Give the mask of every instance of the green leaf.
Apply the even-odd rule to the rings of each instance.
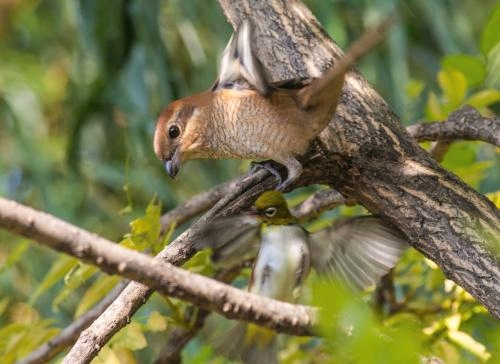
[[[161,315],[158,311],[154,311],[149,315],[145,328],[147,329],[145,330],[156,332],[161,331],[165,331],[167,328],[167,321],[163,315]]]
[[[454,55],[449,55],[444,57],[441,61],[441,65],[443,69],[447,70],[454,69],[459,71],[466,77],[468,85],[473,86],[477,86],[483,82],[486,74],[486,66],[483,60],[477,57],[471,55],[461,54]]]
[[[146,214],[142,217],[136,219],[130,222],[131,232],[125,235],[125,238],[121,241],[121,245],[136,250],[143,250],[147,248],[152,248],[156,252],[160,250],[163,246],[164,238],[159,244],[161,228],[160,220],[161,212],[161,206],[156,202],[156,198],[153,198],[146,208]],[[161,245],[159,248],[158,244]]]
[[[426,114],[426,120],[443,120],[447,118],[448,113],[443,106],[440,101],[438,97],[434,92],[430,92],[429,95],[425,110]]]
[[[499,33],[500,25],[500,4],[498,4],[491,14],[489,19],[484,27],[481,37],[480,46],[481,52],[486,55],[500,42],[500,31]]]
[[[488,87],[496,89],[500,89],[500,42],[488,53],[487,58],[487,74],[485,83]]]
[[[52,304],[54,309],[55,309],[79,288],[84,284],[95,274],[100,271],[95,267],[90,265],[84,264],[79,262],[65,277],[65,286],[54,299]]]
[[[83,314],[108,293],[116,284],[121,278],[118,276],[113,276],[103,275],[93,283],[91,287],[88,289],[80,300],[75,312],[75,317],[79,317]]]
[[[481,108],[489,106],[495,103],[500,101],[500,91],[494,90],[492,89],[488,89],[477,92],[466,99],[464,103],[473,106],[477,108]]]
[[[37,287],[35,291],[32,295],[30,299],[30,303],[34,303],[38,299],[40,295],[44,293],[49,289],[56,284],[61,282],[65,277],[70,270],[78,263],[77,259],[71,257],[63,256],[54,263],[51,268],[42,281]]]
[[[4,265],[0,268],[0,271],[10,268],[23,258],[24,254],[28,249],[30,247],[31,241],[29,240],[21,240],[15,247],[12,251],[10,251],[8,255]]]
[[[416,99],[420,96],[423,91],[425,87],[425,83],[421,81],[415,80],[410,80],[407,85],[406,88],[406,93],[410,99]]]
[[[110,344],[113,348],[124,348],[129,349],[134,351],[142,349],[147,346],[147,342],[145,337],[141,329],[141,325],[136,322],[132,321],[130,324],[120,331],[111,339]]]
[[[442,90],[444,95],[448,102],[450,107],[454,108],[458,108],[462,103],[466,95],[467,89],[467,79],[461,71],[454,69],[446,69],[438,72],[438,82]]]

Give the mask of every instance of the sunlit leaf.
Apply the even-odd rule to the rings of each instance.
[[[494,192],[486,194],[486,195],[496,206],[496,207],[500,209],[500,190],[495,192]]]
[[[454,69],[445,69],[438,72],[437,78],[440,86],[443,92],[444,96],[452,108],[456,108],[460,106],[466,95],[467,87],[467,79],[461,71]]]
[[[446,119],[448,113],[443,106],[440,101],[438,97],[434,92],[430,92],[426,106],[426,119],[436,121]]]
[[[118,348],[123,348],[133,350],[133,351],[142,349],[147,346],[147,342],[145,337],[141,329],[141,325],[136,322],[132,322],[114,336],[110,342],[111,347]]]
[[[452,342],[453,342],[479,358],[485,361],[489,359],[491,355],[487,350],[485,346],[477,341],[472,337],[468,334],[462,331],[454,330],[448,331],[448,336]]]
[[[478,108],[482,108],[493,104],[500,101],[500,91],[491,89],[479,91],[467,98],[464,103],[472,106]]]
[[[31,244],[31,240],[20,240],[16,245],[16,247],[11,251],[9,253],[5,262],[5,265],[0,268],[0,271],[9,268],[15,264],[20,260],[23,258],[24,254],[29,248]]]
[[[153,332],[161,331],[165,331],[167,327],[167,322],[163,315],[156,311],[153,311],[149,316],[145,328],[149,331],[155,331]]]
[[[100,271],[95,266],[79,263],[73,267],[73,268],[65,277],[65,284],[62,290],[57,294],[52,303],[53,309],[57,309],[57,307],[69,297],[78,289],[88,281],[94,275]]]

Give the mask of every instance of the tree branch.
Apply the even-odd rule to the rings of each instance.
[[[410,135],[419,141],[444,141],[467,140],[480,140],[494,145],[500,148],[500,117],[483,117],[477,110],[470,106],[466,105],[452,113],[446,121],[417,124],[409,126],[406,129]]]
[[[141,253],[124,248],[114,243],[47,214],[35,210],[12,201],[0,197],[0,227],[36,241],[60,252],[66,253],[95,266],[110,274],[118,274],[133,280],[141,282],[166,295],[182,299],[202,308],[216,312],[228,318],[238,318],[282,332],[297,335],[309,335],[311,327],[313,310],[304,306],[294,305],[251,294],[221,283],[217,281],[176,267],[168,263],[159,261]],[[70,360],[66,357],[65,362],[72,363],[79,362]]]

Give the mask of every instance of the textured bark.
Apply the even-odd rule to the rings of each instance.
[[[320,140],[303,160],[306,168],[298,184],[323,183],[331,185],[345,196],[354,199],[372,212],[386,217],[406,235],[410,243],[427,257],[437,263],[446,275],[469,292],[496,317],[500,319],[500,270],[498,256],[500,249],[500,213],[491,202],[442,167],[411,138],[387,104],[357,72],[351,72],[347,77],[339,107],[329,126],[320,134]],[[341,51],[326,35],[308,9],[298,1],[242,1],[218,0],[228,18],[234,26],[244,17],[250,18],[255,25],[258,55],[274,81],[307,76],[318,76],[341,55]],[[492,131],[498,138],[498,128]]]

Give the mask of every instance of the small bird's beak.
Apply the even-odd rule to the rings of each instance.
[[[259,215],[256,207],[255,206],[251,206],[244,214],[248,216],[255,217],[257,217]]]
[[[171,178],[175,179],[176,176],[180,169],[181,161],[181,159],[180,148],[176,148],[173,154],[170,158],[165,160],[165,167],[166,171]]]

